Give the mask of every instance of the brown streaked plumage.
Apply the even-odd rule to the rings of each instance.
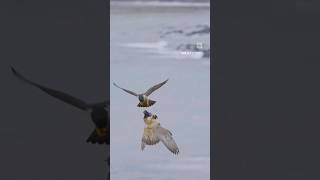
[[[177,145],[172,136],[172,133],[168,130],[162,127],[161,126],[156,115],[152,114],[147,111],[144,111],[145,116],[144,117],[144,121],[146,125],[145,129],[144,127],[144,132],[142,137],[141,150],[144,150],[145,146],[148,145],[154,145],[161,141],[167,148],[170,151],[174,154],[178,154],[179,153],[179,149]]]

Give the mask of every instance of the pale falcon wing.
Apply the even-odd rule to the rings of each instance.
[[[87,103],[79,99],[65,93],[46,87],[36,83],[29,80],[16,71],[12,66],[11,69],[13,73],[13,74],[21,80],[40,89],[51,96],[55,97],[55,98],[59,99],[64,102],[74,106],[83,110],[87,110],[91,107]]]
[[[157,136],[156,132],[155,134],[155,130],[153,127],[152,129],[148,128],[144,128],[144,132],[142,138],[141,150],[144,150],[146,144],[149,145],[153,145],[157,144],[160,140]]]
[[[164,128],[160,127],[158,127],[155,132],[156,132],[157,136],[161,141],[173,154],[177,154],[179,153],[179,149],[177,145],[172,136],[172,133],[168,130]]]
[[[138,96],[138,94],[129,90],[123,88],[119,86],[115,83],[112,84],[117,87],[118,88],[119,88],[128,93],[135,96]]]
[[[147,90],[144,94],[147,96],[148,96],[156,90],[158,89],[166,83],[169,79],[165,80],[165,81],[155,85]]]

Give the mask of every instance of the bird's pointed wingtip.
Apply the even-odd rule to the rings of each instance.
[[[10,66],[11,70],[14,74],[17,74],[17,72],[13,66]]]

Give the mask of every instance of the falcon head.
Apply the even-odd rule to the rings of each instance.
[[[144,99],[143,95],[139,95],[138,98],[141,103],[142,101],[143,103]]]

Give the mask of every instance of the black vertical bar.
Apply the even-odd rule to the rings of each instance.
[[[319,23],[316,23],[319,18],[320,3],[316,1],[303,0],[289,1],[234,1],[215,0],[214,28],[215,50],[214,55],[214,111],[214,170],[213,175],[215,180],[243,179],[250,180],[260,180],[279,179],[283,180],[314,179],[320,179],[319,166],[320,157],[319,130],[319,111],[320,89],[319,78],[320,74],[319,51],[320,44]]]

